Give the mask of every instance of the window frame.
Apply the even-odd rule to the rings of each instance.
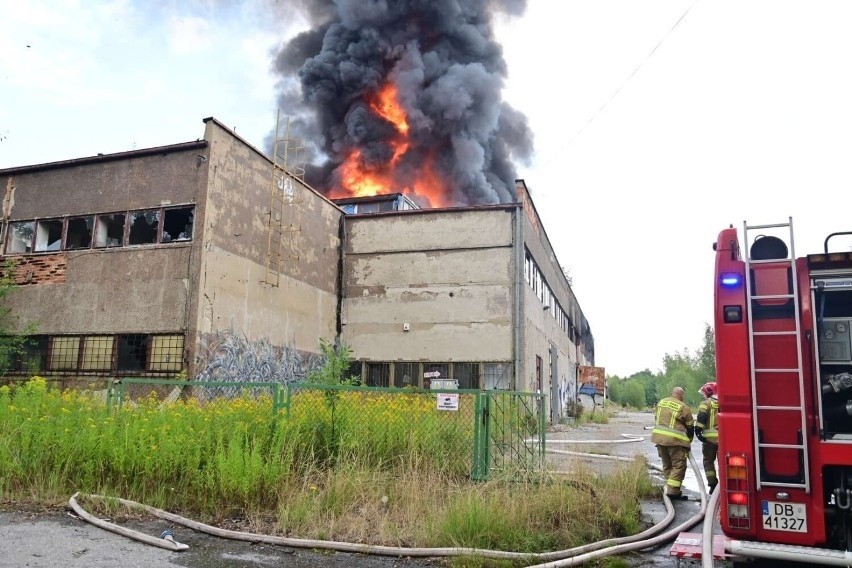
[[[7,220],[0,225],[0,234],[3,238],[2,256],[33,255],[53,254],[68,251],[101,250],[132,247],[181,245],[192,242],[195,237],[197,203],[188,203],[166,206],[69,215],[57,217],[40,217],[28,219]],[[132,214],[148,212],[155,211],[157,215],[157,230],[154,242],[130,244],[130,225],[129,220]],[[188,210],[191,221],[191,229],[187,238],[174,238],[169,241],[163,241],[163,231],[166,214],[172,210]],[[110,216],[123,215],[124,219],[121,234],[121,242],[113,245],[97,245],[101,233],[99,220]],[[59,249],[54,250],[36,250],[40,225],[58,220],[61,224]],[[68,242],[68,232],[70,221],[79,219],[92,219],[92,225],[89,246],[70,246]],[[32,232],[28,245],[29,251],[11,251],[12,242],[25,242],[21,240],[12,238],[13,225],[31,224]]]

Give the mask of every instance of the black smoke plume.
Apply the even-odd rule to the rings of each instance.
[[[515,162],[527,163],[532,154],[532,135],[525,116],[501,100],[501,91],[507,70],[501,47],[494,38],[493,19],[499,12],[516,17],[524,12],[527,0],[323,0],[304,3],[304,14],[313,27],[285,43],[276,56],[275,68],[281,77],[280,109],[291,118],[291,132],[299,132],[325,161],[308,167],[307,182],[323,192],[332,193],[339,182],[339,166],[356,147],[366,167],[381,167],[394,154],[390,142],[396,131],[385,119],[370,110],[365,101],[389,80],[395,84],[409,123],[409,149],[397,166],[397,176],[415,176],[426,155],[445,181],[448,193],[443,202],[455,205],[489,204],[514,201]]]

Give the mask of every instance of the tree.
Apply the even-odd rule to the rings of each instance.
[[[625,384],[622,403],[623,404],[639,409],[646,407],[645,398],[645,392],[643,386],[637,381],[632,381]]]

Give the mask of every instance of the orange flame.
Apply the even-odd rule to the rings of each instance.
[[[409,128],[405,112],[398,100],[398,88],[392,83],[388,82],[383,86],[369,103],[370,108],[375,112],[393,124],[396,128],[403,136],[407,136]]]
[[[405,111],[398,99],[398,90],[393,83],[388,82],[366,100],[370,110],[394,125],[397,135],[387,142],[393,150],[393,154],[389,161],[383,164],[365,164],[360,148],[353,149],[338,168],[339,187],[333,189],[330,193],[330,197],[334,198],[367,196],[398,192],[409,195],[422,205],[440,207],[449,205],[447,186],[446,182],[434,166],[434,159],[430,156],[425,159],[420,159],[414,175],[403,176],[399,166],[410,149],[409,128]]]

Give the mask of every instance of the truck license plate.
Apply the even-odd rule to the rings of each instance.
[[[767,530],[771,530],[807,533],[806,509],[804,504],[797,503],[766,501],[762,501],[763,528]]]

